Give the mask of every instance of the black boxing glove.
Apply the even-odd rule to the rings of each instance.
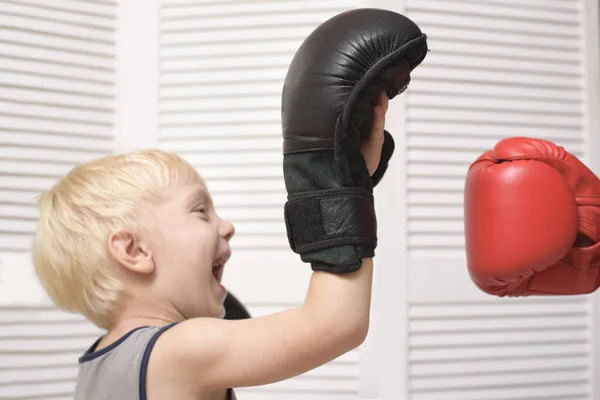
[[[224,302],[225,314],[224,319],[229,320],[237,320],[248,319],[252,317],[241,301],[230,292],[229,291]]]
[[[284,176],[288,197],[284,210],[288,239],[292,250],[301,255],[302,260],[311,264],[313,270],[346,273],[357,271],[362,264],[362,259],[373,257],[377,243],[376,220],[373,198],[373,187],[382,177],[395,148],[392,136],[386,131],[380,164],[371,178],[360,149],[361,137],[370,133],[372,111],[379,93],[384,89],[390,99],[405,90],[410,80],[410,73],[427,55],[426,35],[408,18],[395,12],[379,9],[360,8],[342,13],[323,23],[306,38],[293,58],[286,77],[282,93],[283,163]]]

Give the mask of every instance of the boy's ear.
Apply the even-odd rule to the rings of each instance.
[[[138,234],[130,230],[125,229],[121,229],[112,233],[109,238],[109,251],[113,258],[122,266],[133,272],[144,274],[148,274],[154,271],[154,265],[151,251]]]

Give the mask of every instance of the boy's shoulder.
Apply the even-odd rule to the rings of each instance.
[[[98,339],[79,359],[79,369],[75,391],[75,400],[98,398],[146,398],[146,381],[150,356],[158,338],[176,324],[170,324],[160,327],[146,326],[135,328],[105,347],[98,349],[98,345],[102,338]]]

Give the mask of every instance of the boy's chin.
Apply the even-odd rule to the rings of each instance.
[[[215,306],[213,311],[211,317],[219,319],[224,319],[226,315],[226,311],[225,307],[223,303],[219,303],[219,304]]]

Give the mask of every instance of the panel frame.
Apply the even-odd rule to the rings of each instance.
[[[600,93],[600,7],[597,0],[583,0],[583,34],[585,56],[584,61],[584,87],[588,88],[585,99],[587,104],[586,118],[589,149],[600,149]],[[597,375],[600,370],[600,290],[590,295],[590,299],[592,306],[592,372]],[[591,150],[588,155],[589,168],[600,177],[600,152]],[[596,399],[600,398],[600,379],[592,379],[591,398]]]

